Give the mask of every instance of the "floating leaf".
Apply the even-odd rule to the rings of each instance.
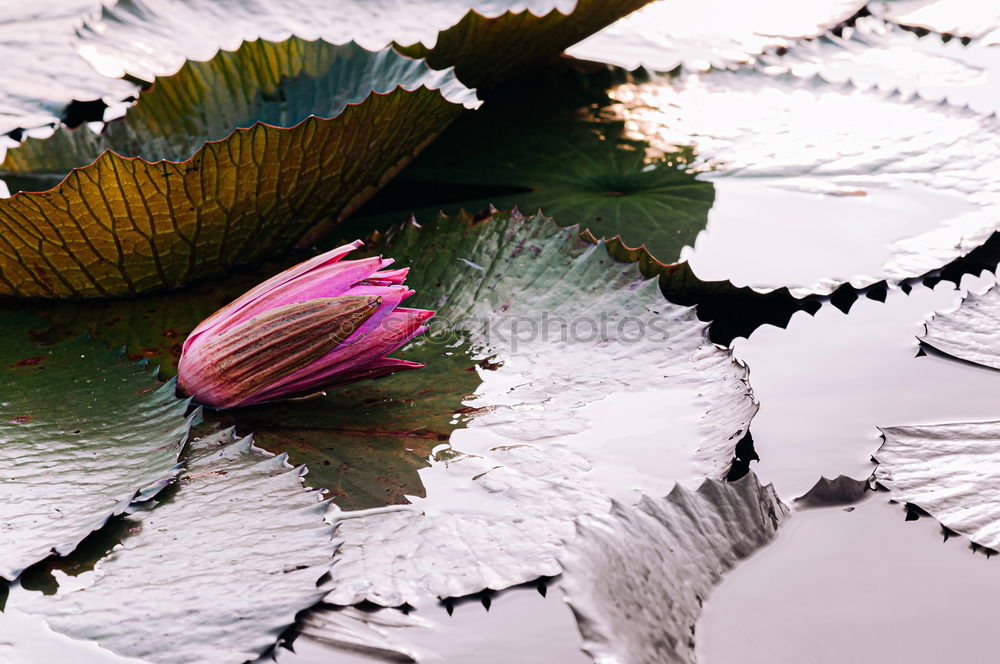
[[[680,146],[694,146],[696,168],[710,169],[717,196],[706,227],[686,257],[693,272],[705,280],[729,279],[732,283],[762,290],[788,286],[793,295],[829,294],[845,282],[856,288],[921,276],[966,254],[990,237],[999,214],[1000,121],[965,109],[877,91],[830,84],[816,78],[801,80],[789,74],[772,77],[758,70],[744,69],[622,85],[610,94],[623,103],[616,107],[632,129],[632,138],[649,140],[653,149],[669,152]]]
[[[828,33],[817,39],[801,41],[786,49],[780,49],[758,58],[767,73],[776,74],[789,72],[800,77],[818,76],[832,83],[849,82],[861,88],[875,87],[888,92],[897,90],[906,95],[915,93],[931,101],[946,99],[953,105],[969,105],[976,111],[989,113],[1000,110],[1000,101],[995,93],[1000,66],[997,54],[1000,47],[964,43],[960,40],[943,41],[938,35],[919,37],[911,31],[873,17],[858,17],[852,28],[841,33]]]
[[[191,442],[178,489],[154,508],[127,516],[131,534],[98,564],[85,586],[50,597],[16,592],[9,603],[24,613],[42,616],[56,631],[81,639],[92,640],[117,653],[158,663],[242,663],[274,645],[282,632],[294,622],[296,613],[314,604],[323,594],[317,583],[329,564],[331,529],[322,522],[322,508],[315,493],[302,490],[300,469],[292,469],[282,456],[271,456],[254,447],[249,438],[234,440],[230,431],[223,431]]]
[[[1000,549],[1000,501],[994,492],[1000,484],[1000,465],[997,461],[997,450],[1000,445],[1000,421],[916,426],[885,427],[881,429],[885,442],[873,456],[878,463],[874,476],[877,482],[890,490],[893,499],[920,507],[949,529],[968,536],[974,543],[996,550]]]
[[[473,213],[493,205],[504,210],[515,206],[527,214],[540,210],[565,224],[578,224],[597,236],[612,237],[618,235],[630,246],[644,245],[657,259],[673,264],[685,245],[692,244],[705,225],[714,197],[713,186],[683,170],[691,155],[675,154],[648,160],[648,142],[626,139],[624,122],[613,118],[607,89],[625,78],[609,71],[587,74],[559,66],[494,91],[483,110],[462,117],[400,175],[352,224],[378,226],[406,219],[412,212],[420,222],[431,220],[442,210],[450,214],[463,210]]]
[[[786,47],[796,39],[815,36],[851,17],[867,3],[862,0],[771,0],[766,3],[732,3],[725,0],[659,0],[624,18],[567,51],[574,57],[604,62],[631,69],[642,67],[657,71],[669,71],[679,66],[691,69],[706,70],[712,67],[728,67],[753,61],[753,56],[775,47]]]
[[[868,481],[864,480],[858,480],[842,474],[831,480],[822,476],[809,491],[794,500],[796,507],[817,508],[835,506],[852,505],[866,498],[870,489]]]
[[[469,347],[482,383],[466,404],[467,426],[451,433],[448,446],[437,450],[431,467],[420,472],[428,497],[392,509],[351,513],[332,508],[328,518],[338,524],[340,547],[328,602],[347,606],[366,599],[381,605],[413,604],[426,595],[461,596],[487,588],[498,589],[560,572],[557,557],[579,514],[607,512],[611,496],[631,500],[641,491],[668,491],[676,482],[724,476],[756,409],[743,366],[705,339],[705,327],[692,310],[665,302],[655,280],[643,280],[636,267],[612,260],[603,244],[585,243],[574,229],[559,229],[540,216],[530,220],[514,213],[475,222],[470,218],[440,219],[422,229],[408,225],[387,240],[382,251],[413,267],[407,281],[415,291],[413,306],[437,308],[436,326],[410,347],[429,346],[446,355]]]
[[[176,71],[185,59],[209,59],[219,47],[232,48],[242,41],[259,38],[279,40],[294,35],[340,43],[352,40],[374,51],[395,42],[417,56],[426,57],[435,68],[455,66],[462,81],[473,86],[485,86],[560,53],[564,49],[650,1],[626,0],[605,3],[601,0],[434,0],[430,2],[399,3],[386,0],[346,0],[333,4],[319,0],[300,2],[281,0],[250,4],[232,0],[222,3],[211,0],[132,0],[108,6],[80,31],[79,52],[98,69],[110,76],[128,74],[147,80]]]
[[[36,2],[32,0],[13,0],[4,3],[4,17],[0,25],[0,58],[6,65],[0,78],[0,135],[18,129],[27,129],[58,123],[67,116],[67,108],[73,100],[96,103],[99,108],[106,102],[115,102],[138,93],[137,85],[124,80],[108,78],[100,74],[78,55],[73,45],[74,31],[81,24],[85,13],[96,9],[100,5],[92,0],[61,0],[57,2]]]
[[[175,286],[288,248],[322,221],[337,222],[362,203],[465,107],[476,105],[475,96],[448,72],[438,72],[389,50],[373,54],[355,46],[291,39],[282,43],[252,42],[205,63],[191,62],[177,74],[156,83],[124,120],[109,124],[103,137],[86,130],[61,130],[45,141],[31,140],[9,153],[3,165],[10,171],[62,171],[82,165],[51,191],[18,194],[0,201],[0,224],[5,230],[0,248],[0,293],[52,297],[115,295]]]
[[[434,624],[417,616],[393,609],[363,610],[356,607],[329,607],[323,606],[308,612],[298,623],[299,639],[306,639],[338,649],[360,654],[375,659],[397,662],[413,662],[422,661],[419,651],[405,641],[408,633],[430,629]],[[300,645],[300,640],[295,641],[296,648]]]
[[[41,348],[31,342],[25,331],[38,321],[24,316],[8,315],[0,332],[0,478],[0,529],[4,533],[0,550],[0,576],[14,580],[24,569],[54,553],[70,554],[87,535],[100,528],[112,515],[119,514],[134,500],[149,500],[174,477],[179,454],[190,424],[184,417],[186,402],[176,398],[172,382],[161,387],[147,368],[125,362],[117,351],[107,351],[92,341],[81,339]]]
[[[579,520],[578,533],[561,557],[564,569],[562,582],[568,600],[576,615],[586,650],[598,662],[627,662],[634,664],[694,663],[693,633],[704,599],[726,571],[770,541],[789,512],[770,486],[762,487],[753,474],[731,484],[708,480],[694,491],[679,486],[663,499],[644,497],[635,508],[616,503],[606,517]]]
[[[268,262],[250,271],[240,270],[222,279],[207,280],[187,288],[129,298],[106,300],[34,300],[29,303],[19,300],[0,301],[0,314],[27,309],[48,323],[32,331],[32,337],[41,344],[50,344],[85,334],[101,341],[110,348],[125,348],[127,357],[135,361],[146,359],[152,367],[159,366],[159,375],[163,380],[175,376],[182,343],[189,333],[203,320],[241,294],[301,259],[311,257],[311,253],[296,252],[289,260]]]
[[[1000,43],[1000,10],[991,3],[983,3],[976,0],[935,0],[931,2],[924,0],[881,0],[870,4],[870,9],[874,14],[908,27],[968,38],[975,38],[981,42],[989,44]]]
[[[980,296],[970,292],[954,311],[935,314],[926,324],[926,333],[919,338],[921,342],[940,351],[960,359],[996,369],[1000,369],[1000,342],[997,338],[997,331],[1000,327],[1000,292],[996,286]]]

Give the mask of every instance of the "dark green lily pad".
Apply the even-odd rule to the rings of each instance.
[[[179,454],[190,426],[184,415],[187,402],[176,398],[172,382],[161,386],[147,367],[126,362],[119,352],[102,348],[100,344],[83,338],[42,348],[31,342],[27,331],[41,322],[15,314],[6,316],[0,331],[0,493],[0,529],[4,533],[0,550],[0,576],[12,579],[53,552],[66,556],[86,537],[135,500],[149,500],[175,476]]]
[[[448,355],[435,345],[418,342],[392,356],[427,364],[423,369],[331,390],[327,396],[301,401],[208,414],[209,419],[237,426],[239,431],[253,432],[258,445],[275,452],[286,451],[294,462],[308,466],[307,485],[327,490],[333,501],[343,510],[365,509],[409,502],[407,496],[423,497],[426,493],[417,471],[428,466],[433,448],[448,441],[452,431],[461,425],[463,401],[471,396],[480,383],[475,361],[469,358],[466,347],[451,348]]]
[[[130,529],[119,547],[97,563],[84,587],[62,591],[54,597],[19,592],[12,595],[9,605],[25,613],[42,616],[58,632],[97,643],[117,653],[157,663],[240,663],[255,658],[274,644],[300,611],[312,606],[323,594],[317,583],[330,563],[332,530],[322,522],[322,507],[315,493],[302,490],[301,470],[290,467],[283,456],[271,456],[254,447],[248,438],[235,441],[230,430],[193,440],[185,458],[186,467],[177,486],[153,509],[135,512],[125,519]]]
[[[613,117],[614,102],[606,93],[610,87],[630,79],[626,74],[604,70],[587,73],[562,65],[494,91],[481,111],[461,117],[383,192],[349,222],[347,228],[369,228],[402,221],[412,213],[420,223],[431,220],[439,211],[475,213],[492,205],[501,209],[516,207],[528,215],[540,210],[565,225],[578,224],[600,238],[619,235],[628,246],[644,245],[654,257],[666,263],[676,263],[684,246],[691,245],[706,223],[714,198],[714,186],[686,171],[685,166],[695,156],[689,150],[651,157],[648,142],[626,138],[624,122]]]

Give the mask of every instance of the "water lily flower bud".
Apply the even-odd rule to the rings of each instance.
[[[399,370],[421,368],[423,364],[385,357],[425,330],[425,323],[435,312],[398,306],[414,292],[403,285],[408,269],[385,270],[394,261],[377,257],[354,260],[341,260],[362,244],[359,240],[301,263],[261,283],[200,323],[184,342],[178,368],[178,390],[202,404],[218,408],[250,405],[309,395],[325,388],[388,374]]]

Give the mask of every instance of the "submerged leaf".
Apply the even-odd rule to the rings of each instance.
[[[254,447],[249,438],[234,440],[230,431],[224,431],[192,441],[178,488],[152,510],[136,512],[126,519],[131,530],[120,546],[99,562],[85,584],[52,597],[22,593],[12,595],[10,605],[26,613],[42,616],[57,631],[79,639],[92,640],[117,653],[158,663],[240,663],[254,658],[276,643],[280,634],[295,621],[295,614],[317,602],[323,594],[317,583],[329,564],[331,529],[323,524],[318,496],[301,488],[301,469],[292,469],[282,456],[271,456]]]
[[[0,519],[0,577],[15,579],[24,569],[54,553],[69,555],[85,537],[137,500],[149,500],[176,475],[177,460],[190,423],[184,416],[186,402],[174,397],[172,382],[161,387],[147,368],[125,362],[118,352],[105,350],[92,341],[79,339],[44,348],[29,341],[26,330],[37,321],[26,316],[8,315],[0,332]]]
[[[0,201],[0,224],[5,230],[0,248],[0,294],[52,297],[117,295],[179,285],[287,249],[322,222],[336,223],[367,199],[465,107],[477,105],[474,94],[455,80],[452,72],[438,72],[388,49],[374,54],[354,45],[341,46],[292,38],[282,43],[252,42],[205,63],[192,62],[175,75],[157,82],[125,119],[111,123],[101,137],[85,129],[61,130],[47,140],[31,140],[9,153],[2,167],[13,172],[63,173],[77,165],[61,183],[49,191],[16,194]]]
[[[462,81],[472,86],[485,86],[499,81],[531,65],[559,54],[562,50],[650,1],[644,0],[436,0],[412,2],[389,0],[342,0],[338,2],[275,0],[260,2],[201,0],[131,0],[104,7],[100,16],[88,22],[80,32],[79,52],[100,70],[114,77],[127,73],[147,80],[174,72],[185,59],[209,59],[218,47],[232,48],[241,41],[262,37],[273,41],[295,35],[340,43],[352,40],[370,49],[379,49],[393,43],[420,57],[426,56],[434,68],[456,67]]]
[[[921,276],[966,254],[992,235],[1000,209],[1000,120],[961,108],[885,92],[829,84],[817,78],[802,80],[790,74],[771,76],[760,70],[747,69],[659,79],[647,83],[622,85],[611,93],[623,103],[616,107],[629,124],[632,138],[649,140],[653,149],[670,153],[682,145],[695,147],[695,167],[712,171],[702,176],[714,184],[717,196],[706,227],[686,257],[693,272],[705,280],[725,279],[763,291],[787,285],[793,295],[829,294],[845,282],[856,288]]]
[[[713,185],[684,170],[692,155],[680,152],[652,159],[647,157],[648,141],[627,139],[624,121],[614,117],[614,101],[607,96],[608,87],[628,80],[626,76],[606,70],[590,74],[558,66],[494,91],[481,111],[461,117],[350,223],[375,226],[398,222],[413,213],[419,222],[430,221],[442,210],[450,215],[464,209],[471,213],[493,206],[503,209],[515,207],[528,214],[540,210],[565,225],[578,224],[600,238],[619,236],[630,246],[644,245],[654,257],[666,263],[673,263],[704,228],[714,197]]]
[[[414,306],[437,308],[437,325],[411,346],[446,355],[468,348],[482,383],[465,405],[466,426],[451,433],[448,446],[437,449],[431,466],[420,472],[428,497],[394,509],[354,513],[332,508],[328,518],[337,523],[340,546],[329,603],[352,604],[366,599],[382,605],[413,604],[426,595],[461,596],[487,588],[498,589],[560,572],[557,557],[577,515],[607,513],[613,496],[630,501],[641,492],[667,491],[676,483],[727,475],[736,447],[756,410],[744,367],[705,338],[705,327],[692,310],[665,302],[654,279],[642,280],[637,267],[612,260],[605,245],[583,242],[575,229],[558,229],[541,216],[529,220],[517,214],[497,214],[484,221],[442,218],[423,228],[408,226],[386,239],[385,251],[413,268],[407,281],[416,291]]]
[[[562,583],[569,603],[575,613],[584,642],[584,649],[598,662],[626,662],[634,664],[694,663],[693,633],[704,600],[726,571],[770,541],[789,512],[770,485],[762,487],[753,473],[733,484],[708,480],[695,491],[678,486],[665,498],[644,497],[635,508],[616,503],[606,517],[582,519],[578,522],[578,534],[560,558],[564,568]]]
[[[1000,551],[1000,498],[995,494],[1000,482],[1000,463],[997,459],[997,451],[1000,447],[1000,421],[916,426],[885,427],[881,429],[885,441],[873,456],[878,465],[873,476],[878,483],[889,489],[894,500],[914,505],[928,512],[943,525],[953,531],[967,536],[976,544]]]
[[[765,3],[733,3],[726,0],[659,0],[626,17],[568,50],[573,57],[609,63],[630,69],[641,67],[657,71],[669,71],[679,66],[691,69],[704,70],[714,67],[724,68],[748,62],[768,48],[785,47],[797,39],[816,36],[852,16],[867,3],[863,0],[770,0]]]

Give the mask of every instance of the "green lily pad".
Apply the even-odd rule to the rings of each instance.
[[[599,237],[620,236],[628,246],[645,246],[655,258],[666,263],[675,263],[686,245],[693,245],[699,232],[704,229],[715,195],[712,184],[696,177],[684,168],[694,154],[683,150],[650,159],[648,142],[626,138],[624,122],[613,117],[615,102],[606,95],[609,88],[630,79],[624,74],[607,70],[589,74],[563,66],[544,71],[494,92],[480,112],[464,115],[353,220],[350,227],[368,228],[398,222],[413,214],[419,222],[429,221],[441,211],[451,214],[463,210],[474,213],[492,206],[502,209],[515,207],[528,214],[539,210],[566,225],[577,224]]]
[[[459,372],[474,364],[481,384],[462,403],[463,426],[454,430],[420,473],[427,497],[377,511],[345,511],[334,505],[329,514],[341,541],[328,602],[345,606],[364,600],[387,606],[414,604],[430,596],[461,596],[487,588],[498,589],[560,572],[557,557],[578,515],[607,513],[614,498],[629,502],[643,492],[665,492],[677,484],[727,476],[737,442],[744,436],[757,407],[748,386],[746,368],[708,340],[694,310],[664,301],[656,279],[644,279],[636,265],[615,261],[604,244],[585,241],[576,229],[560,229],[543,217],[526,218],[516,213],[500,213],[478,221],[468,216],[440,218],[421,227],[409,224],[388,235],[379,251],[412,268],[407,281],[416,293],[407,304],[438,310],[430,330],[409,345],[424,356],[464,354],[465,361],[450,365]],[[388,385],[400,375],[382,379]]]
[[[597,661],[629,662],[636,664],[685,664],[695,662],[694,630],[703,602],[723,574],[772,540],[789,511],[770,485],[763,487],[752,473],[735,483],[705,482],[695,491],[679,487],[663,498],[644,497],[636,507],[616,504],[608,516],[579,520],[578,534],[562,558],[564,569],[562,583],[584,640],[583,649]]]
[[[135,512],[125,519],[130,529],[122,544],[97,563],[83,587],[63,590],[54,597],[24,592],[13,593],[8,604],[23,613],[41,616],[58,632],[97,643],[115,653],[157,663],[240,663],[255,658],[274,644],[300,611],[312,606],[323,594],[318,582],[330,563],[332,530],[324,524],[317,494],[302,489],[300,469],[292,469],[282,456],[271,456],[254,447],[248,438],[235,440],[229,430],[192,441],[178,485],[153,509]]]
[[[256,40],[204,63],[191,62],[175,75],[157,82],[123,121],[112,122],[99,137],[86,128],[59,131],[49,139],[29,141],[7,155],[2,168],[15,173],[71,173],[55,188],[37,193],[22,192],[0,202],[0,225],[5,229],[0,250],[0,294],[49,297],[90,297],[129,294],[186,283],[288,248],[324,223],[336,223],[367,199],[464,108],[477,105],[476,97],[448,72],[438,72],[387,49],[373,54],[355,45],[340,46],[294,38],[277,44]]]
[[[148,360],[150,367],[158,367],[160,379],[166,380],[175,376],[182,343],[189,333],[204,319],[254,286],[298,261],[269,262],[251,271],[240,270],[223,278],[204,281],[187,288],[129,298],[78,301],[52,300],[26,302],[18,300],[0,301],[0,314],[28,309],[40,319],[38,326],[32,332],[32,338],[40,344],[49,345],[85,334],[104,343],[109,348],[125,348],[126,356],[133,361]],[[301,252],[296,252],[295,256],[301,259]]]
[[[38,347],[29,338],[26,331],[39,322],[26,316],[8,315],[0,332],[0,469],[0,522],[4,535],[0,555],[0,576],[14,580],[24,569],[54,553],[67,555],[114,514],[119,514],[135,500],[149,500],[175,476],[179,454],[191,423],[184,417],[186,402],[175,397],[173,383],[161,386],[147,368],[124,361],[119,352],[106,350],[92,340],[78,339],[47,347]]]
[[[287,452],[293,462],[308,466],[307,485],[324,489],[341,510],[355,510],[409,503],[409,497],[422,497],[426,494],[417,471],[428,466],[433,448],[448,441],[451,433],[460,426],[464,400],[474,393],[480,382],[475,361],[469,358],[466,347],[451,348],[448,355],[435,345],[416,343],[392,356],[427,364],[422,370],[402,373],[386,379],[368,381],[329,391],[327,396],[298,402],[246,408],[208,415],[209,419],[236,426],[239,431],[254,432],[255,441],[267,450]]]
[[[105,7],[79,31],[78,51],[99,70],[112,77],[127,74],[146,80],[175,72],[185,59],[207,60],[220,48],[232,48],[241,41],[259,38],[281,40],[293,35],[341,43],[352,40],[374,51],[394,43],[418,57],[425,57],[437,69],[455,66],[462,81],[476,88],[498,82],[525,68],[559,54],[562,50],[650,1],[628,0],[613,2],[598,0],[437,0],[426,2],[397,3],[386,0],[348,0],[332,4],[318,0],[303,2],[279,0],[251,5],[235,0],[132,0]]]

